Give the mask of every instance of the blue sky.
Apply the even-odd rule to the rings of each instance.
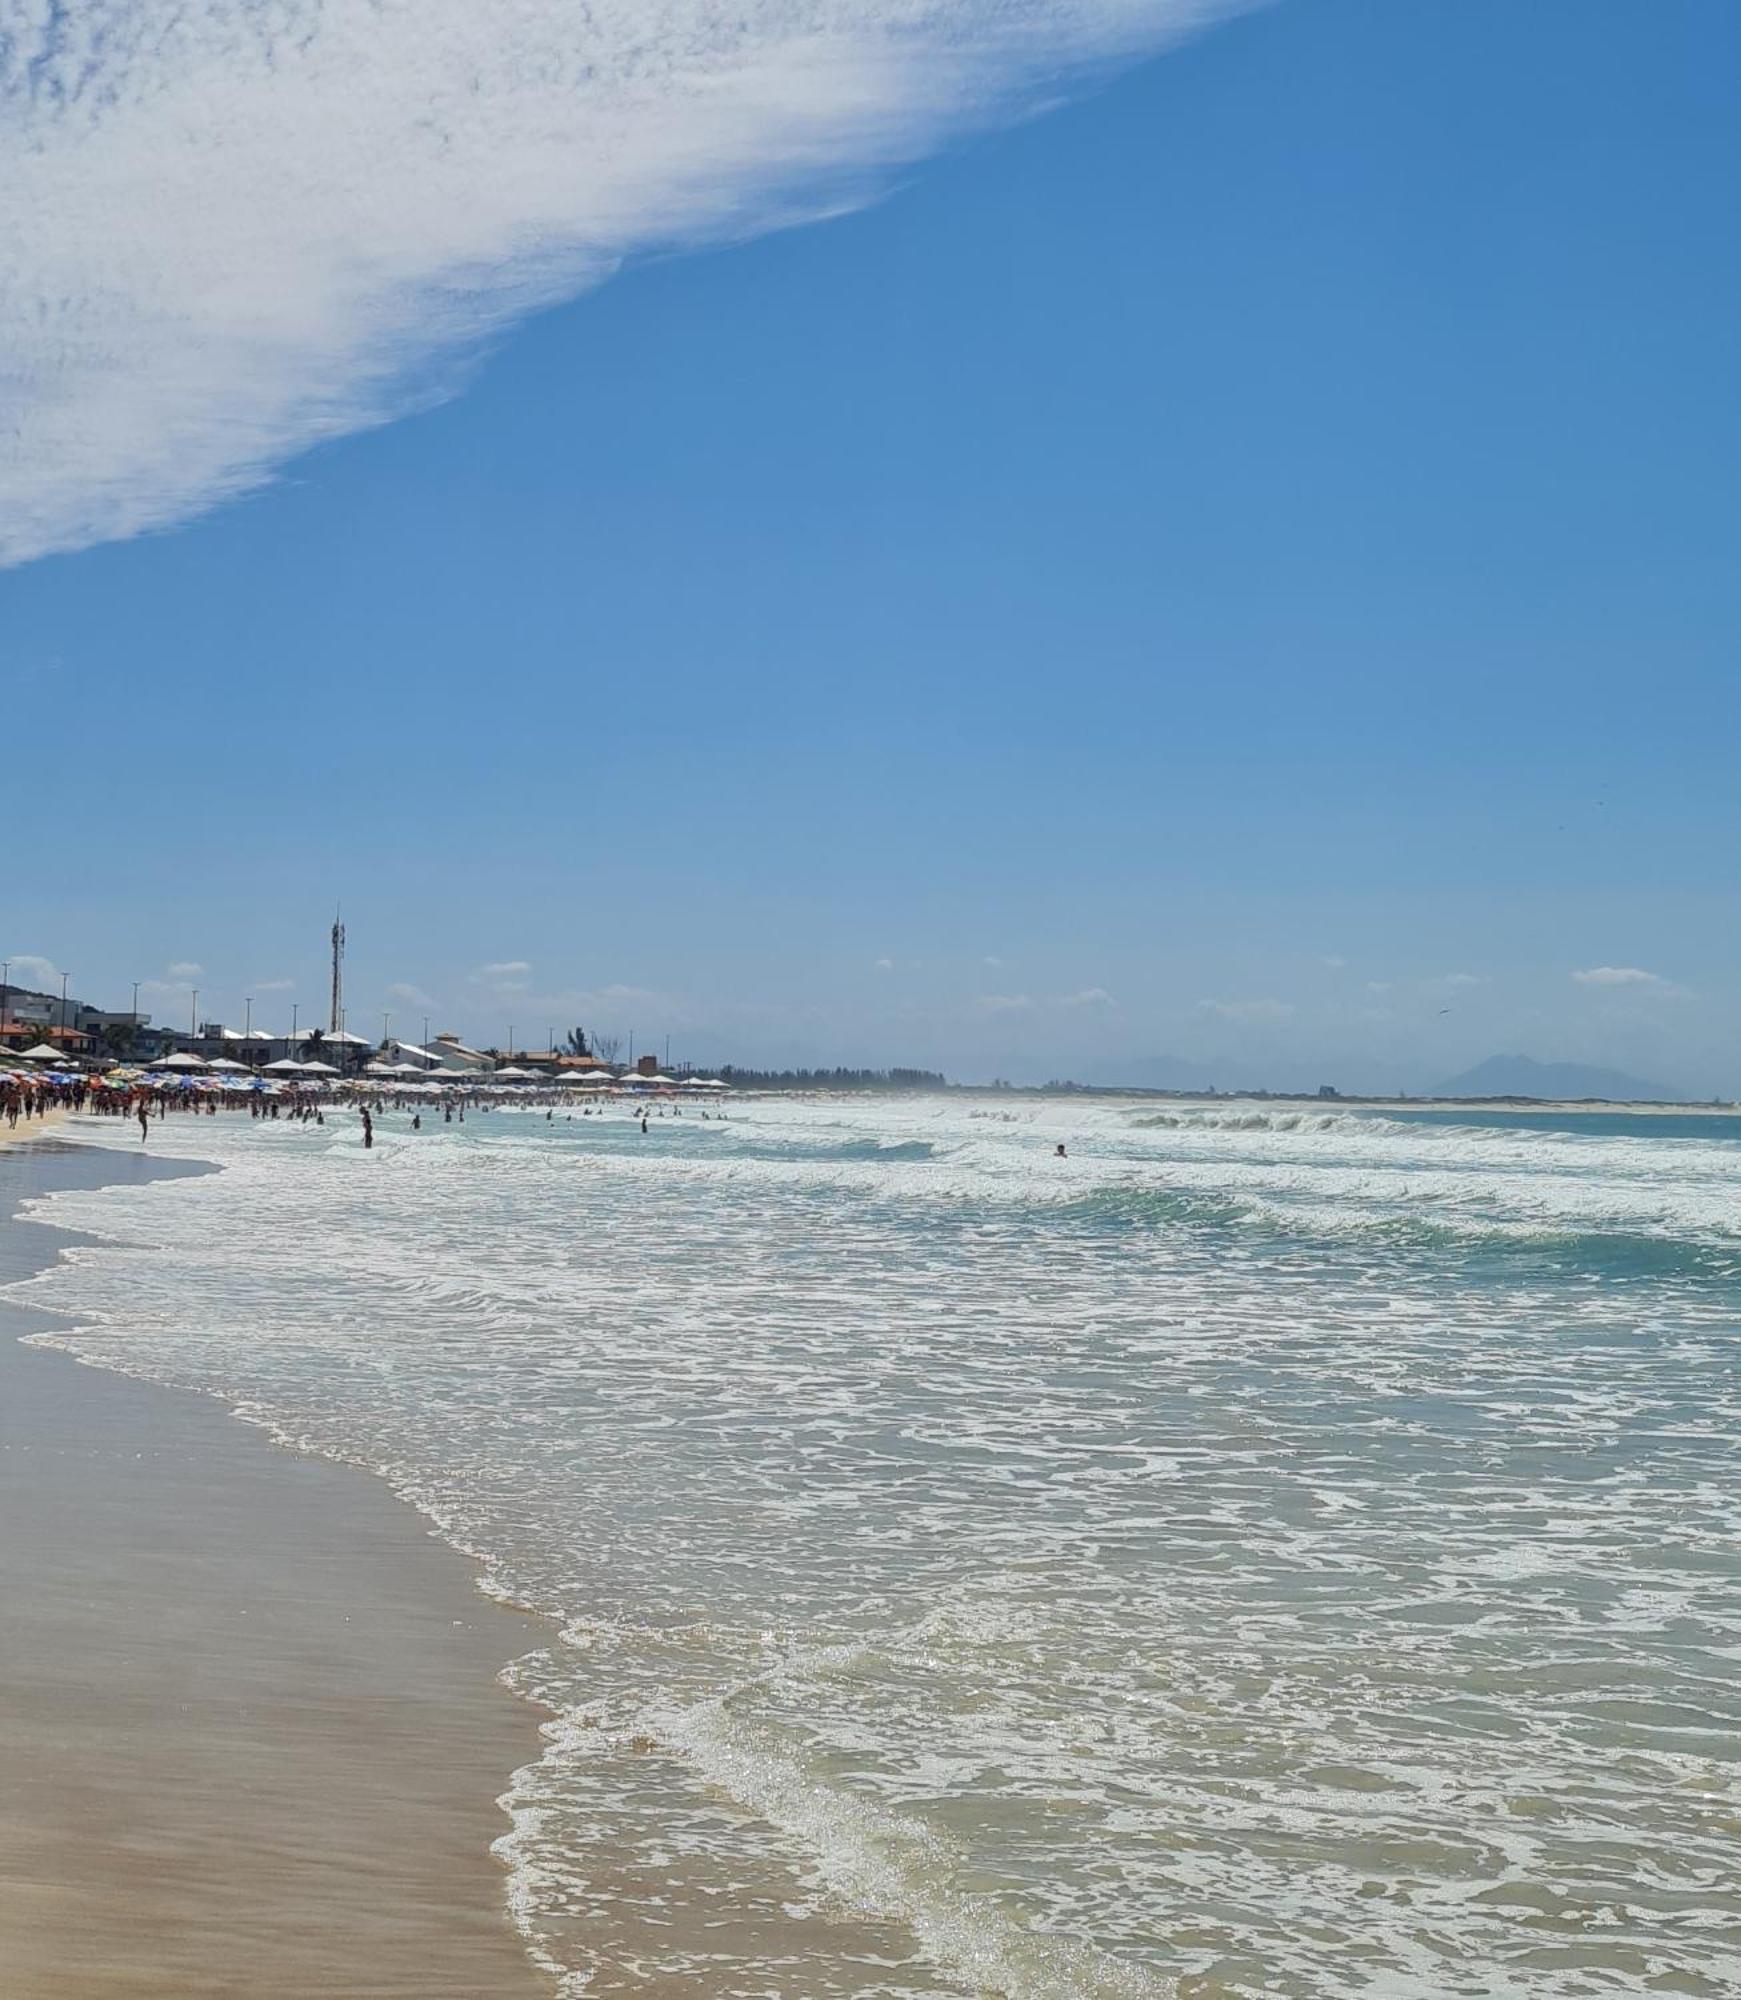
[[[204,1014],[319,1012],[325,924],[345,904],[353,1021],[534,1041],[579,1019],[714,1060],[904,1060],[1036,1079],[1173,1054],[1218,1081],[1417,1088],[1498,1049],[1613,1062],[1691,1089],[1741,1092],[1735,576],[1741,15],[1719,0],[1279,0],[1006,124],[947,136],[826,221],[633,257],[611,281],[493,332],[469,373],[431,362],[420,408],[290,456],[271,482],[166,529],[43,553],[0,573],[10,843],[0,948],[70,969],[77,990],[178,1015],[196,963]]]

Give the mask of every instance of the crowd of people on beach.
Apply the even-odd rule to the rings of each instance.
[[[365,1148],[373,1145],[375,1119],[386,1111],[409,1112],[414,1132],[439,1113],[443,1124],[464,1123],[469,1109],[474,1115],[504,1108],[502,1102],[479,1091],[455,1090],[438,1099],[391,1090],[340,1098],[323,1089],[213,1091],[191,1088],[185,1083],[138,1078],[120,1082],[92,1076],[0,1076],[0,1119],[11,1132],[58,1111],[82,1112],[137,1121],[142,1142],[148,1138],[152,1121],[174,1115],[215,1116],[220,1112],[246,1113],[253,1120],[287,1121],[325,1126],[327,1111],[341,1107],[360,1113]],[[515,1108],[544,1108],[547,1122],[606,1117],[606,1107],[541,1095],[519,1100]],[[627,1115],[647,1134],[652,1118],[682,1117],[682,1105],[638,1100],[627,1106]],[[701,1119],[724,1120],[724,1111],[718,1106],[698,1112]]]

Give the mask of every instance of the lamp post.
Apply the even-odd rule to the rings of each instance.
[[[60,1020],[62,1054],[66,1053],[67,1029],[68,991],[69,975],[63,971],[61,978],[61,997]]]
[[[9,995],[9,975],[10,963],[9,959],[0,962],[0,1034],[4,1031],[8,1021],[7,1006]]]
[[[245,1027],[244,1032],[245,1054],[251,1067],[258,1067],[252,1036],[251,1025],[252,997],[245,997]]]
[[[192,988],[190,1006],[190,1041],[198,1040],[197,1023],[197,1016],[198,988]]]
[[[287,1057],[297,1042],[297,1027],[299,1011],[299,1003],[292,1002],[293,1022],[290,1046],[287,1050]]]
[[[141,981],[132,981],[131,1027],[128,1052],[131,1057],[136,1052],[138,1035],[138,994]]]

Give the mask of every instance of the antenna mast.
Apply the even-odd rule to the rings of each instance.
[[[330,1032],[336,1037],[340,1029],[342,1009],[342,963],[345,945],[345,928],[336,910],[331,933],[332,963],[331,988],[331,1011]]]

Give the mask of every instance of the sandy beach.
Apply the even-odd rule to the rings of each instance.
[[[431,1539],[420,1520],[366,1473],[286,1453],[209,1401],[133,1382],[18,1341],[50,1320],[0,1302],[0,1949],[0,1985],[10,2000],[100,2000],[152,1996],[528,1996],[548,1992],[505,1915],[504,1874],[490,1847],[508,1826],[496,1802],[513,1768],[538,1754],[536,1715],[495,1685],[503,1663],[538,1640],[539,1627],[479,1596],[466,1563]],[[28,1193],[178,1169],[50,1139],[0,1152],[0,1284],[40,1269],[67,1239],[61,1232],[9,1219]]]

